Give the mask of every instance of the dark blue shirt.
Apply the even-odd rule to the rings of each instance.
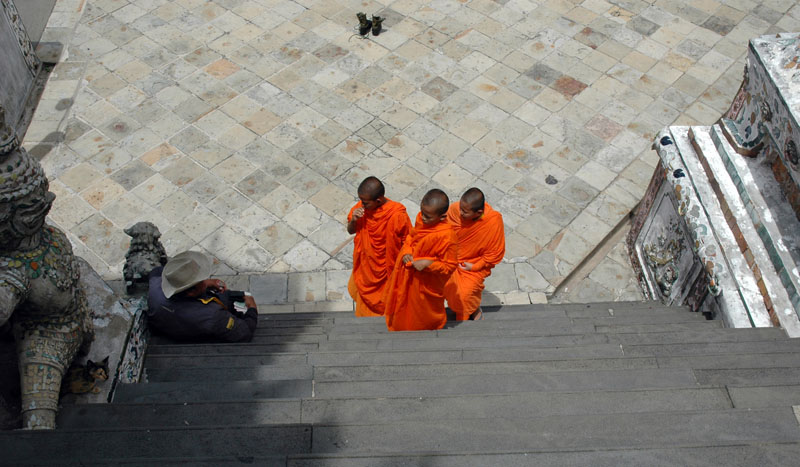
[[[246,313],[236,312],[226,293],[217,296],[208,294],[198,297],[187,297],[182,292],[166,298],[161,288],[163,266],[152,270],[149,276],[148,311],[148,324],[155,330],[172,338],[181,340],[214,338],[224,342],[243,342],[251,340],[257,325],[257,309],[249,308]],[[217,297],[217,300],[208,300]]]

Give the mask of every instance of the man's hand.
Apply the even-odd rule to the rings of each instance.
[[[473,263],[468,262],[464,262],[460,264],[461,269],[468,271],[471,271],[473,266]]]
[[[223,280],[215,279],[208,279],[209,283],[208,285],[208,289],[213,292],[218,294],[226,291],[227,287]]]
[[[353,211],[351,218],[346,225],[347,232],[350,234],[356,234],[356,228],[357,220],[364,216],[365,211],[363,207],[359,207]]]
[[[253,296],[249,295],[245,295],[244,300],[244,302],[247,308],[253,308],[257,309],[257,306]]]
[[[413,262],[413,267],[419,271],[422,271],[433,263],[433,260],[427,259],[421,259]]]
[[[406,264],[413,261],[413,257],[411,254],[407,254],[402,257],[402,260],[405,265]]]

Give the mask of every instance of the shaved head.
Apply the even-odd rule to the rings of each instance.
[[[360,198],[362,196],[371,200],[376,200],[385,195],[385,189],[383,183],[377,178],[373,176],[369,176],[362,181],[358,188],[357,192]]]
[[[427,207],[432,209],[439,215],[445,215],[449,207],[449,198],[441,189],[430,189],[424,196],[421,202],[421,206]]]
[[[461,202],[470,208],[471,211],[484,211],[485,200],[484,195],[482,191],[476,187],[472,187],[467,190],[461,197]]]

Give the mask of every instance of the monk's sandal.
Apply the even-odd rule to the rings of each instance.
[[[372,35],[377,36],[381,33],[382,23],[384,19],[383,17],[373,15],[371,23],[372,23]]]
[[[367,15],[362,12],[357,13],[357,17],[359,21],[359,34],[363,36],[367,34],[370,30],[370,28],[373,28],[373,23],[367,19]]]

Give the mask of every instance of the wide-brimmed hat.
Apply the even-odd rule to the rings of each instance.
[[[190,288],[200,282],[209,278],[211,274],[212,262],[208,256],[202,253],[193,251],[187,251],[178,254],[168,261],[163,270],[161,288],[167,298],[169,298],[175,294]]]

